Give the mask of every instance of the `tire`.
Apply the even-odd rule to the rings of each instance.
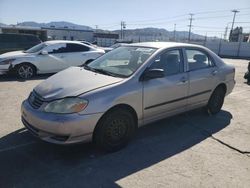
[[[23,64],[18,65],[15,70],[15,73],[18,78],[24,79],[28,79],[32,77],[36,74],[36,70],[34,66],[30,64],[26,63],[21,63]]]
[[[136,131],[136,124],[135,120],[133,116],[129,111],[122,109],[116,109],[109,112],[101,118],[100,122],[98,122],[96,129],[94,133],[94,141],[97,146],[103,150],[110,152],[112,152],[117,151],[126,146],[129,141],[134,135]]]
[[[213,115],[218,113],[221,109],[223,105],[225,96],[225,89],[224,91],[223,87],[217,87],[212,94],[207,105],[207,110],[208,114],[209,114]]]

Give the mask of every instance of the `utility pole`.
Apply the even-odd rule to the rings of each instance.
[[[123,20],[123,40],[125,38],[125,34],[126,24]]]
[[[228,26],[226,26],[224,36],[224,40],[228,39],[227,38]]]
[[[126,28],[126,23],[123,21],[121,21],[121,31],[120,29],[121,36],[121,40],[124,39],[124,35],[125,37],[124,33]]]
[[[176,41],[176,24],[174,24],[174,41]]]
[[[95,25],[95,31],[96,33],[98,29],[98,25]]]
[[[236,10],[232,10],[233,14],[234,13],[232,25],[231,30],[232,31],[234,26],[236,13],[241,12],[239,11],[235,9]]]
[[[120,35],[122,40],[123,37],[122,34],[123,36],[123,21],[121,21],[121,32],[120,30],[121,33]]]
[[[239,11],[235,9],[231,11],[234,13],[233,18],[232,24],[229,37],[229,42],[232,34],[235,21],[236,14],[239,12],[241,11]]]
[[[190,19],[189,17],[190,22],[188,26],[189,28],[188,42],[190,42],[191,34],[191,30],[192,26],[193,16],[195,14],[190,13],[189,16],[190,14]]]

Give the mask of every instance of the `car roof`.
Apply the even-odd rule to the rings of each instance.
[[[53,44],[64,43],[69,43],[80,44],[84,44],[78,41],[74,41],[64,40],[52,40],[50,41],[43,42],[46,44],[50,44],[49,45]]]
[[[202,46],[198,45],[185,43],[173,42],[144,42],[140,43],[135,43],[126,45],[126,46],[130,46],[147,47],[157,48],[159,49],[163,48],[180,47],[196,47],[203,48]]]

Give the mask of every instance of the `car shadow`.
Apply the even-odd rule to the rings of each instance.
[[[208,116],[200,109],[194,111],[168,118],[140,128],[136,137],[126,148],[114,153],[106,153],[97,149],[91,144],[82,144],[67,146],[61,146],[47,143],[40,141],[32,136],[24,129],[20,129],[5,136],[0,139],[0,187],[82,187],[120,187],[117,181],[128,176],[169,158],[186,150],[201,142],[230,124],[232,117],[231,112],[223,111],[214,116]]]
[[[35,75],[34,77],[27,79],[21,79],[16,77],[15,75],[11,74],[7,74],[5,75],[0,75],[0,82],[7,82],[14,81],[23,82],[31,80],[42,80],[46,79],[54,74],[45,74]]]

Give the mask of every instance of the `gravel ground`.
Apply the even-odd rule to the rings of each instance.
[[[227,63],[236,66],[236,86],[232,94],[227,97],[222,111],[217,116],[208,116],[200,109],[163,120],[141,128],[136,138],[124,149],[115,153],[104,153],[96,149],[91,143],[71,146],[58,146],[40,141],[33,137],[24,129],[20,119],[20,107],[21,103],[35,86],[51,75],[44,75],[36,77],[32,80],[22,82],[8,76],[0,76],[0,187],[109,187],[151,187],[246,187],[250,187],[250,125],[249,121],[250,103],[250,86],[244,83],[243,76],[246,71],[248,60],[224,59]]]

